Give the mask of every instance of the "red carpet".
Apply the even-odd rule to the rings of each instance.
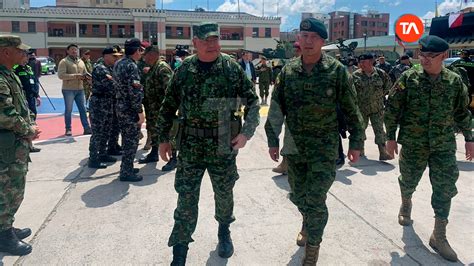
[[[39,114],[36,121],[39,127],[42,132],[40,136],[36,141],[41,140],[47,140],[61,137],[65,137],[65,129],[64,114]],[[73,115],[72,118],[72,130],[73,136],[78,136],[83,134],[83,128],[81,124],[79,116]]]

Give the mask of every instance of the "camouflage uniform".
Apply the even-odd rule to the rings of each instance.
[[[208,70],[204,70],[199,63],[196,55],[186,58],[177,70],[169,85],[159,114],[158,123],[159,136],[160,142],[169,142],[169,133],[178,108],[183,126],[183,133],[180,144],[175,184],[175,188],[179,195],[177,207],[174,214],[175,224],[167,245],[186,244],[193,241],[191,237],[197,223],[199,194],[201,181],[205,171],[207,169],[213,185],[215,196],[215,218],[219,223],[228,225],[234,221],[233,210],[233,189],[235,181],[239,178],[236,165],[236,154],[233,150],[230,143],[230,120],[237,106],[237,97],[242,98],[249,111],[242,129],[241,133],[248,138],[252,137],[259,122],[259,113],[258,98],[254,92],[253,85],[239,65],[227,55],[221,54]]]
[[[39,96],[39,92],[38,87],[37,80],[31,67],[27,65],[17,65],[13,68],[16,74],[19,78],[21,82],[22,86],[27,102],[29,108],[32,113],[36,116],[37,112],[36,104],[36,100]]]
[[[139,139],[139,134],[140,130],[137,124],[139,120],[139,113],[143,112],[142,107],[143,89],[134,87],[133,84],[140,84],[140,77],[137,65],[133,59],[129,56],[126,56],[116,63],[114,69],[114,79],[117,83],[117,106],[116,106],[118,121],[122,136],[122,147],[123,153],[121,165],[120,176],[133,176],[133,161],[137,150]]]
[[[366,139],[365,130],[368,128],[369,118],[375,135],[375,143],[378,145],[384,145],[386,141],[385,131],[383,125],[383,112],[385,95],[387,95],[392,85],[389,77],[385,72],[375,67],[373,72],[370,76],[366,74],[360,69],[356,70],[352,75],[353,81],[357,94],[359,109],[362,115],[364,124],[364,140]]]
[[[392,70],[388,73],[391,79],[392,83],[395,83],[400,77],[402,73],[411,68],[409,67],[411,66],[404,64],[401,63],[392,68]]]
[[[383,64],[379,63],[374,66],[376,67],[383,70],[386,74],[390,73],[390,72],[392,69],[393,68],[391,64],[386,62]]]
[[[339,61],[323,53],[321,59],[314,67],[310,75],[304,70],[301,57],[293,59],[285,65],[277,79],[272,96],[272,100],[265,128],[269,147],[279,147],[279,137],[284,120],[286,129],[282,155],[287,156],[289,165],[288,178],[291,188],[290,199],[298,208],[304,218],[304,225],[308,236],[307,243],[312,246],[319,245],[328,219],[328,211],[326,205],[326,195],[335,178],[335,161],[338,156],[338,148],[339,136],[336,108],[338,104],[342,112],[347,119],[348,127],[350,133],[350,149],[359,149],[362,144],[363,133],[362,118],[357,105],[356,93],[345,68]]]
[[[87,80],[86,79],[83,83],[83,85],[85,96],[86,101],[88,102],[90,98],[92,89],[91,91],[92,86],[91,82]],[[93,67],[90,59],[81,58],[83,60],[87,73],[91,74],[93,70]]]
[[[454,128],[455,124],[461,129],[467,141],[473,141],[470,124],[471,116],[467,108],[468,102],[467,89],[458,75],[444,67],[438,78],[433,80],[421,69],[411,69],[403,73],[391,91],[385,115],[385,123],[387,130],[387,136],[389,140],[395,140],[396,130],[400,126],[397,142],[403,145],[400,156],[400,174],[399,181],[402,197],[410,198],[414,191],[427,165],[431,168],[429,174],[433,190],[431,201],[436,217],[446,219],[449,215],[451,200],[457,193],[455,183],[459,175],[455,155],[456,145]]]
[[[90,107],[89,105],[90,120],[93,133],[90,140],[89,149],[90,154],[89,155],[90,160],[94,160],[98,161],[100,156],[105,155],[107,143],[110,137],[111,127],[114,116],[114,110],[113,112],[115,98],[116,94],[115,83],[112,78],[113,72],[112,66],[106,66],[103,64],[96,64],[92,73],[92,94],[90,98]]]
[[[258,68],[257,69],[257,73],[259,77],[259,92],[261,100],[266,104],[267,99],[269,94],[269,87],[272,80],[272,70],[269,66],[265,64],[266,65],[262,65]]]

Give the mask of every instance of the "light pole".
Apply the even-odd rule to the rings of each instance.
[[[365,33],[363,34],[364,42],[364,53],[366,51],[366,47],[367,37],[367,33]]]

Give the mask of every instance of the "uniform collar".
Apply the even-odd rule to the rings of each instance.
[[[12,73],[12,71],[11,70],[6,68],[4,65],[0,65],[0,72],[4,72],[8,74]]]
[[[189,60],[189,66],[188,71],[192,72],[193,73],[198,73],[199,71],[199,66],[198,59],[197,55],[193,55],[187,58],[186,58],[183,64]],[[223,58],[222,54],[220,54],[213,65],[210,69],[209,72],[211,73],[219,71],[220,68],[218,67],[222,62]]]
[[[331,62],[330,57],[328,56],[324,53],[322,53],[320,59],[313,68],[312,72],[314,72],[316,68],[319,72],[321,70],[325,70],[329,69]],[[296,58],[296,71],[301,72],[299,73],[304,73],[306,72],[303,66],[302,57],[301,55],[300,57]]]

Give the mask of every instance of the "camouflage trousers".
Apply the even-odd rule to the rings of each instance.
[[[92,135],[90,139],[89,150],[89,158],[92,160],[99,160],[99,155],[105,155],[106,153],[107,142],[109,139],[111,130],[111,126],[113,119],[113,107],[112,103],[113,99],[106,97],[102,98],[92,95],[90,99],[89,110],[89,117],[91,124],[92,131]]]
[[[111,150],[115,149],[118,144],[118,141],[120,133],[120,129],[118,120],[118,116],[116,108],[116,100],[114,99],[112,104],[113,106],[112,108],[113,112],[112,119],[110,127],[109,139],[108,140],[107,147],[110,151]]]
[[[269,95],[269,88],[270,84],[269,83],[261,82],[259,84],[259,91],[260,97],[262,100],[265,96],[266,99]]]
[[[148,103],[144,104],[144,105],[145,109],[146,121],[146,127],[148,135],[152,137],[151,138],[152,142],[151,141],[152,146],[159,146],[158,135],[157,122],[159,113],[160,105],[156,103]]]
[[[287,156],[288,162],[288,180],[291,190],[290,195],[290,199],[297,207],[300,212],[305,218],[305,227],[307,231],[308,240],[308,244],[313,245],[318,245],[322,240],[323,232],[328,220],[328,211],[326,203],[327,194],[335,179],[335,172],[336,168],[335,164],[335,160],[329,158],[319,161],[307,161],[295,160],[292,155]]]
[[[175,180],[175,189],[178,194],[178,202],[177,207],[174,212],[174,217],[175,223],[168,242],[169,247],[178,244],[186,244],[193,242],[192,235],[196,227],[198,216],[198,207],[201,182],[206,168],[211,180],[214,193],[215,207],[215,219],[220,223],[229,224],[236,220],[233,215],[234,200],[233,202],[233,189],[238,176],[236,164],[236,155],[232,154],[219,156],[200,156],[197,158],[193,156],[187,156],[185,151],[183,157],[181,151],[178,157],[178,162]]]
[[[137,124],[138,120],[138,113],[122,112],[118,112],[118,118],[120,129],[122,136],[122,152],[123,150],[120,173],[120,176],[129,176],[133,175],[133,162],[137,151],[139,140],[139,134],[140,130]]]
[[[455,184],[458,178],[459,174],[456,162],[455,151],[429,151],[429,148],[407,147],[403,146],[401,150],[399,163],[401,174],[399,178],[399,183],[402,197],[411,197],[415,190],[420,180],[427,165],[429,166],[429,175],[433,193],[432,191],[431,203],[436,217],[444,219],[448,218],[451,204],[451,200],[457,193],[457,189]]]
[[[25,187],[25,179],[28,168],[27,163],[19,163],[17,162],[8,164],[0,161],[0,231],[3,231],[12,227],[14,221],[14,217],[23,200]]]
[[[380,112],[372,114],[363,114],[362,113],[364,130],[367,129],[369,121],[370,120],[372,128],[374,132],[375,136],[375,143],[378,145],[384,145],[386,141],[386,135],[384,129],[383,111],[380,111]],[[366,140],[366,136],[364,131],[364,140]]]

